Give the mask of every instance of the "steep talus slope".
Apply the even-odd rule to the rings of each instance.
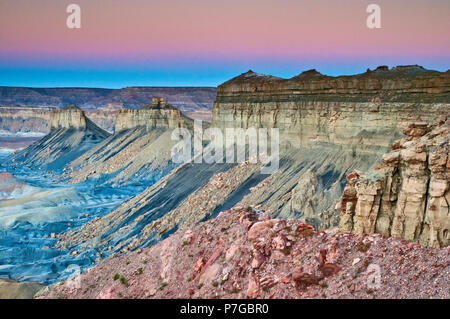
[[[177,229],[191,226],[237,204],[249,204],[265,210],[273,216],[301,218],[321,228],[336,226],[340,216],[333,214],[333,209],[344,188],[347,175],[354,170],[366,170],[373,166],[411,120],[433,121],[443,112],[449,112],[449,74],[424,70],[418,67],[386,69],[382,68],[357,76],[332,78],[308,72],[289,80],[259,75],[252,72],[241,75],[219,86],[217,98],[213,108],[212,126],[225,130],[230,127],[246,128],[251,127],[278,128],[280,133],[280,168],[272,175],[260,174],[260,164],[205,164],[190,163],[181,166],[152,186],[111,213],[77,230],[65,234],[60,246],[71,249],[99,247],[104,253],[121,252],[145,246],[168,235]]]
[[[176,169],[139,195],[126,202],[113,212],[79,229],[64,234],[60,246],[78,251],[82,247],[103,249],[105,253],[122,252],[142,246],[165,237],[176,229],[183,229],[203,220],[216,216],[219,211],[235,206],[251,204],[263,208],[272,215],[284,218],[291,217],[301,218],[324,228],[323,222],[318,215],[327,209],[341,195],[344,185],[341,180],[356,167],[369,169],[378,160],[370,154],[355,158],[354,154],[339,148],[334,149],[292,150],[281,153],[280,169],[269,177],[260,173],[261,164],[251,164],[247,162],[238,164],[201,164],[191,163],[185,164]],[[338,219],[325,219],[325,223],[336,225]],[[336,158],[342,159],[340,163],[336,163]]]
[[[62,238],[56,247],[73,250],[88,250],[94,248],[104,255],[120,252],[124,252],[137,247],[146,245],[168,235],[177,228],[178,219],[174,224],[166,222],[162,231],[158,225],[163,220],[165,215],[169,214],[180,206],[180,203],[186,203],[191,196],[197,192],[201,191],[202,187],[217,174],[229,170],[236,164],[198,164],[188,163],[178,167],[140,194],[123,203],[120,207],[108,214],[89,223],[78,229],[63,234]],[[198,201],[194,205],[201,205]],[[203,217],[198,216],[195,221]],[[187,218],[192,215],[183,217]]]
[[[55,284],[40,291],[35,298],[97,298],[101,299],[124,298],[321,298],[449,298],[448,280],[450,273],[449,249],[433,249],[391,238],[383,238],[380,234],[364,235],[343,234],[331,235],[315,231],[312,227],[297,220],[287,220],[271,219],[269,215],[251,208],[236,207],[221,213],[213,219],[184,230],[179,230],[166,239],[152,246],[120,256],[111,258],[85,272],[80,277]]]
[[[137,110],[120,110],[116,118],[115,133],[79,158],[70,163],[70,167],[65,176],[73,183],[79,182],[91,177],[103,178],[103,183],[124,183],[131,181],[145,180],[147,184],[158,180],[177,165],[171,161],[171,150],[175,143],[171,137],[173,129],[180,127],[192,129],[193,121],[185,116],[178,110],[161,98],[154,98],[152,103]]]
[[[25,149],[12,156],[13,165],[23,165],[44,168],[51,170],[62,169],[65,165],[108,137],[109,133],[101,129],[97,126],[84,115],[84,111],[73,105],[60,109],[52,110],[50,116],[50,133]]]
[[[357,233],[379,233],[418,242],[435,247],[449,246],[450,242],[450,159],[449,155],[450,137],[450,118],[442,117],[436,126],[431,126],[424,123],[414,123],[403,132],[408,136],[393,143],[393,151],[383,156],[383,163],[367,173],[355,172],[347,176],[348,182],[342,196],[340,230]]]

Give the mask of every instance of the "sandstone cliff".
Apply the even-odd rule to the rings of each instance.
[[[450,213],[449,209],[450,197],[450,159],[449,155],[450,137],[450,118],[441,117],[437,126],[431,126],[426,123],[414,123],[404,130],[406,137],[392,144],[393,152],[383,155],[383,163],[367,173],[354,172],[347,177],[348,182],[344,190],[340,204],[341,210],[340,230],[358,234],[365,233],[377,233],[405,239],[436,247],[448,246],[450,242]]]
[[[50,117],[49,126],[50,124],[50,130],[65,129],[79,129],[84,130],[87,126],[87,121],[83,111],[74,105],[64,107],[63,109],[55,109],[51,110]]]
[[[123,109],[119,111],[116,118],[115,129],[116,132],[123,130],[140,127],[143,127],[149,130],[156,128],[173,129],[179,127],[192,127],[192,120],[183,115],[180,110],[177,109],[171,105],[163,98],[157,98],[152,98],[152,104],[146,105],[139,109],[135,110],[127,109]]]
[[[427,70],[417,66],[389,68],[383,66],[360,75],[332,77],[323,75],[314,70],[308,71],[290,79],[283,79],[271,76],[257,74],[250,71],[228,81],[218,87],[217,97],[212,109],[212,126],[221,127],[279,127],[282,143],[299,147],[328,143],[342,145],[362,145],[388,147],[392,142],[411,121],[432,121],[444,112],[449,111],[450,93],[450,74]]]

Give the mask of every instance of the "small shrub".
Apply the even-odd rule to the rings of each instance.
[[[123,276],[121,276],[120,279],[120,281],[124,286],[128,287],[129,285],[125,277]]]
[[[161,292],[168,284],[167,282],[162,282],[160,288]]]

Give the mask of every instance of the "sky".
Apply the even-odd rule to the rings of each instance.
[[[313,68],[326,75],[356,74],[383,65],[393,66],[411,64],[418,64],[430,69],[445,71],[450,68],[450,0],[208,0],[0,0],[0,86],[67,87],[95,87],[118,88],[129,86],[216,86],[237,75],[251,69],[256,72],[288,78]],[[81,29],[69,29],[66,24],[67,16],[66,8],[71,2],[81,7]],[[366,24],[367,16],[366,8],[373,2],[381,7],[381,29],[369,29]]]

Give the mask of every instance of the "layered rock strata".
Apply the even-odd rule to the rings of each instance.
[[[83,111],[74,105],[70,105],[62,109],[55,109],[51,110],[49,123],[50,127],[50,130],[65,129],[77,129],[84,130],[87,126],[87,120],[85,116]]]
[[[450,108],[450,74],[427,70],[418,66],[408,66],[389,69],[383,66],[360,75],[332,77],[323,75],[314,70],[308,71],[290,79],[283,79],[271,76],[260,75],[250,71],[230,80],[219,86],[216,100],[213,106],[212,117],[212,126],[224,128],[229,127],[276,127],[280,129],[280,138],[284,144],[298,147],[326,143],[345,145],[364,145],[388,147],[392,141],[399,137],[401,132],[412,121],[432,121]]]
[[[404,130],[406,137],[397,141],[392,145],[393,151],[383,156],[383,163],[367,173],[355,172],[347,176],[348,181],[343,193],[341,203],[341,218],[339,227],[341,231],[352,232],[357,234],[368,233],[378,233],[436,247],[448,246],[450,242],[450,212],[449,208],[450,198],[450,159],[449,155],[450,131],[450,118],[441,117],[437,126],[431,126],[424,123],[414,123]]]
[[[167,101],[163,98],[152,98],[152,104],[147,105],[137,110],[125,109],[120,110],[116,117],[115,130],[117,132],[128,129],[139,127],[143,127],[149,130],[156,128],[172,129],[180,127],[192,127],[192,120],[183,115],[179,110],[167,103]]]

